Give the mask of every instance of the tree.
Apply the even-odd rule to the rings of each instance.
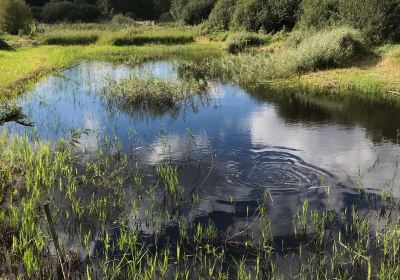
[[[23,30],[29,27],[30,23],[32,22],[32,18],[31,11],[28,5],[22,0],[0,0],[0,30],[12,34],[18,34],[20,30]]]
[[[295,25],[297,18],[297,11],[299,6],[300,0],[238,0],[234,14],[233,13],[232,26],[236,29],[243,29],[249,31],[259,31],[261,28],[268,32],[276,32],[285,27],[290,29]]]

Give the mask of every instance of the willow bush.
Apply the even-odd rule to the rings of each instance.
[[[18,34],[20,30],[26,30],[32,22],[32,18],[31,11],[28,5],[22,0],[0,0],[0,31],[6,32],[14,35]]]
[[[232,20],[232,26],[236,29],[250,31],[258,31],[263,30],[266,32],[277,32],[283,29],[283,28],[290,29],[294,26],[297,20],[297,12],[300,0],[238,0]]]

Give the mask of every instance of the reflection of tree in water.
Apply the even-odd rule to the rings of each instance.
[[[21,125],[26,126],[33,126],[33,123],[29,122],[26,120],[27,116],[22,112],[22,108],[12,105],[7,104],[3,104],[1,105],[0,106],[0,125],[2,125],[9,122],[15,122]]]
[[[311,92],[301,88],[288,87],[279,89],[270,87],[249,90],[246,88],[252,97],[262,102],[272,102],[277,105],[276,107],[279,114],[283,119],[291,123],[305,122],[311,124],[318,124],[322,123],[333,122],[346,126],[351,126],[358,123],[367,129],[368,133],[373,141],[380,142],[383,138],[387,138],[396,143],[396,133],[400,119],[399,111],[400,107],[400,103],[397,99],[390,102],[380,99],[368,99],[356,95],[346,96],[337,96],[320,92]]]

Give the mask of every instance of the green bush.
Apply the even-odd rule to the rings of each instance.
[[[171,13],[175,20],[181,21],[187,24],[193,25],[198,24],[202,22],[207,19],[213,8],[217,0],[171,0]]]
[[[387,40],[400,41],[400,0],[303,0],[300,11],[300,19],[298,25],[301,29],[323,29],[329,26],[340,25],[347,25],[362,31],[370,44],[377,44]]]
[[[300,7],[300,15],[298,25],[303,29],[322,29],[327,27],[331,25],[339,20],[339,7],[338,0],[302,0]]]
[[[170,12],[166,12],[162,14],[161,15],[158,20],[159,23],[164,23],[173,22],[174,20],[174,19],[171,13]]]
[[[9,50],[10,48],[8,44],[0,38],[0,50]]]
[[[210,30],[228,30],[234,13],[237,0],[219,0],[216,4],[214,8],[211,12],[207,23],[207,28]]]
[[[269,36],[253,33],[241,32],[237,33],[236,33],[230,34],[227,38],[226,42],[227,40],[228,49],[230,53],[237,53],[242,51],[249,47],[259,46],[268,43],[269,39]]]
[[[59,2],[49,2],[44,6],[42,10],[41,17],[43,21],[51,23],[63,21],[72,21],[91,22],[96,20],[100,18],[102,12],[100,8],[94,5],[77,3],[73,3],[68,1],[63,1]]]
[[[34,19],[38,21],[39,21],[43,20],[41,19],[42,7],[32,6],[31,7],[31,12]]]
[[[234,14],[233,13],[232,26],[236,29],[242,29],[248,31],[256,31],[263,30],[267,32],[277,32],[284,28],[290,29],[295,25],[297,17],[297,12],[300,0],[238,0]]]
[[[133,25],[135,24],[135,20],[133,18],[125,16],[121,14],[116,14],[112,19],[112,23],[114,24],[129,25]]]
[[[347,27],[341,27],[330,30],[316,33],[316,34],[305,39],[300,43],[295,51],[294,61],[296,62],[295,69],[296,72],[305,72],[334,67],[343,66],[349,62],[365,50],[365,41],[360,31]]]
[[[183,21],[187,24],[194,25],[199,24],[205,20],[209,18],[208,17],[212,10],[216,2],[216,0],[192,0],[188,2],[188,3],[185,7],[183,13],[183,18],[182,16]]]
[[[12,34],[18,34],[20,30],[26,30],[32,22],[32,18],[31,11],[27,4],[22,0],[0,0],[0,30]]]
[[[350,1],[346,0],[339,0],[339,11],[342,22],[358,29],[362,30],[370,42],[370,43],[375,44],[380,43],[385,40],[390,39],[399,40],[400,24],[400,0],[354,0]]]

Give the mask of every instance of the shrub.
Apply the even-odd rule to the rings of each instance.
[[[33,18],[37,20],[38,21],[43,20],[41,19],[42,7],[35,6],[31,6],[31,11]]]
[[[112,19],[112,23],[114,24],[129,25],[133,25],[135,24],[135,20],[129,17],[125,16],[121,14],[116,14]]]
[[[346,27],[341,27],[330,30],[316,33],[316,34],[305,39],[301,42],[295,52],[295,56],[294,61],[297,61],[295,66],[296,72],[304,72],[311,71],[333,67],[342,66],[350,62],[356,55],[365,50],[365,42],[361,32],[352,28]]]
[[[207,19],[213,8],[217,0],[172,0],[171,5],[171,13],[175,20],[183,21],[186,24],[194,25],[202,22]]]
[[[302,0],[300,7],[300,14],[299,21],[298,25],[303,29],[321,29],[331,25],[339,19],[339,11],[338,0]]]
[[[161,15],[158,20],[158,22],[163,23],[173,22],[174,20],[174,19],[171,13],[170,12],[166,12],[162,14]]]
[[[183,12],[186,5],[188,4],[189,0],[171,0],[171,7],[170,11],[174,19],[178,21],[182,20],[183,16]]]
[[[337,25],[347,25],[362,31],[370,44],[378,44],[385,40],[390,39],[396,41],[400,39],[400,0],[303,0],[301,5],[299,27],[303,29],[323,29],[328,26]]]
[[[136,18],[136,14],[133,12],[128,12],[124,15],[127,17],[132,18],[130,19],[135,19]]]
[[[339,0],[339,11],[342,22],[358,29],[362,30],[370,42],[370,43],[375,44],[379,43],[389,38],[396,39],[399,33],[400,19],[400,0],[354,0],[350,1],[346,0]]]
[[[96,21],[101,16],[102,12],[100,8],[94,5],[86,4],[80,4],[78,5],[74,5],[72,10],[68,13],[68,15],[66,19],[69,21],[74,21],[91,22]]]
[[[216,4],[214,8],[210,13],[207,25],[208,29],[213,30],[228,30],[234,13],[237,0],[219,0]]]
[[[237,53],[242,51],[248,47],[252,47],[261,45],[266,44],[269,40],[269,36],[253,33],[239,32],[241,33],[234,33],[228,36],[227,41],[228,49],[230,53]]]
[[[300,0],[238,0],[232,20],[232,24],[235,29],[241,29],[249,31],[255,31],[264,30],[267,32],[275,32],[279,31],[285,27],[290,29],[296,24],[297,12]]]
[[[23,0],[0,0],[0,30],[12,34],[18,34],[19,31],[27,29],[32,21],[32,17],[30,9],[27,5]]]
[[[186,24],[195,25],[200,23],[207,19],[213,8],[216,2],[216,0],[192,0],[188,2],[188,3],[185,7],[183,13],[183,20]]]
[[[10,46],[4,41],[0,38],[0,50],[9,50],[10,48]]]
[[[79,21],[88,22],[97,20],[101,15],[102,12],[100,8],[94,5],[86,4],[73,3],[68,1],[63,1],[61,2],[50,2],[45,5],[42,10],[41,17],[43,21],[51,23],[55,22],[64,21]]]

